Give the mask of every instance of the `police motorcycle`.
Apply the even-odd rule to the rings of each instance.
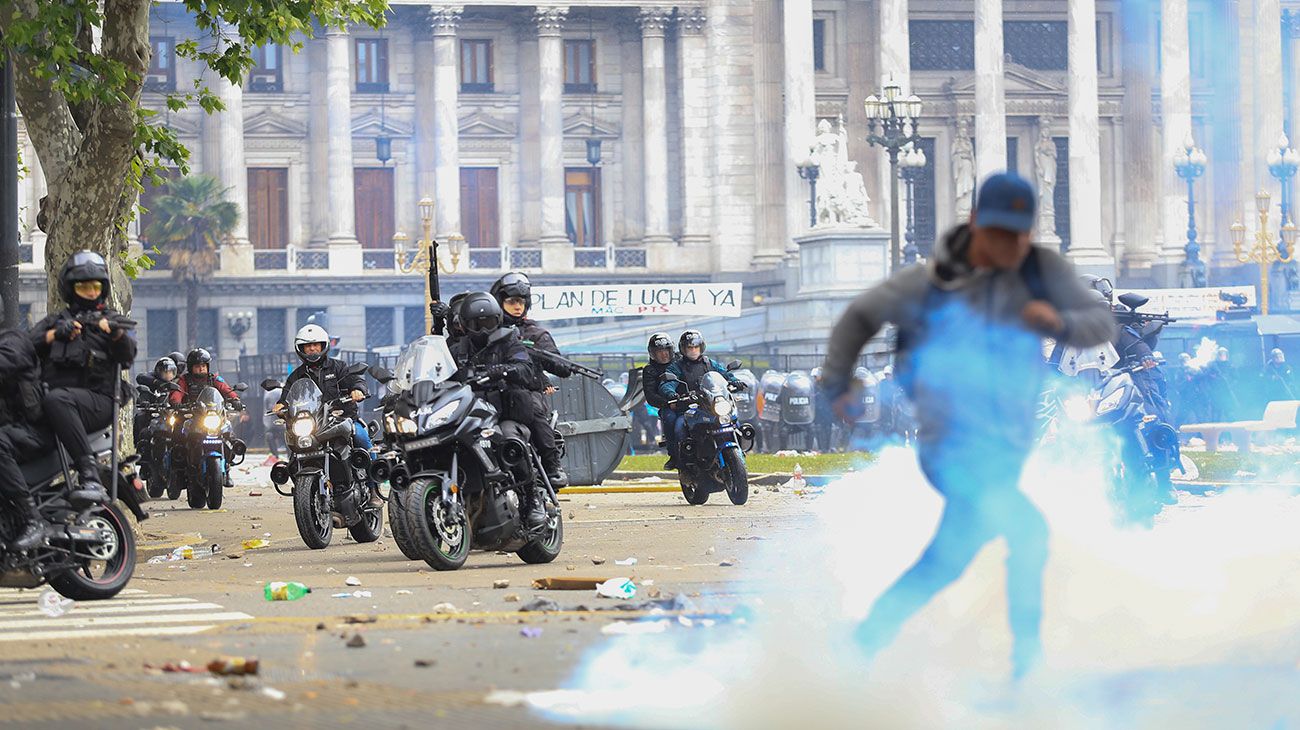
[[[39,457],[20,464],[28,488],[48,526],[41,546],[17,553],[8,546],[24,530],[19,511],[0,508],[0,587],[33,588],[46,584],[65,597],[75,600],[103,600],[117,595],[130,582],[136,562],[136,544],[131,525],[117,503],[122,502],[140,521],[149,517],[142,507],[149,497],[135,470],[136,456],[121,458],[116,448],[122,406],[120,393],[115,400],[113,422],[108,428],[88,434],[92,450],[99,464],[100,478],[108,493],[78,489],[78,479],[72,461],[62,444]]]
[[[171,431],[167,424],[168,409],[166,399],[171,390],[148,374],[141,374],[136,377],[135,420],[134,444],[136,452],[139,456],[139,476],[145,482],[150,499],[163,497],[167,483],[167,474],[164,464],[165,455],[170,447]]]
[[[685,423],[686,434],[678,443],[677,459],[680,485],[688,504],[705,505],[711,493],[725,491],[733,505],[744,505],[748,498],[748,475],[744,453],[752,449],[756,432],[752,425],[739,422],[733,387],[721,373],[709,371],[701,378],[698,390],[692,391],[671,372],[664,375],[664,382],[674,382],[679,397],[670,400],[669,405],[685,410],[680,417]],[[729,372],[740,368],[740,361],[733,360],[726,365]]]
[[[171,408],[166,419],[174,435],[165,459],[170,482],[167,486],[169,496],[185,491],[188,505],[193,509],[220,509],[230,467],[243,463],[246,451],[246,443],[233,435],[233,424],[243,406],[228,406],[220,391],[212,386],[205,386],[194,400]],[[247,390],[247,384],[239,383],[232,387],[237,393]],[[172,384],[173,390],[180,387]]]
[[[786,378],[780,390],[780,423],[778,449],[784,450],[798,444],[800,448],[809,449],[813,448],[813,426],[815,419],[815,397],[814,382],[808,374],[801,371],[794,371]]]
[[[503,418],[491,404],[473,390],[492,386],[501,379],[492,368],[476,368],[463,374],[464,383],[450,380],[459,369],[442,335],[425,335],[409,345],[392,372],[376,365],[369,373],[390,391],[383,399],[383,448],[371,470],[373,478],[390,482],[390,522],[395,542],[406,557],[423,560],[437,570],[457,570],[463,566],[471,549],[514,552],[528,564],[551,563],[560,553],[563,541],[563,519],[555,492],[530,441],[527,426]],[[527,522],[529,499],[540,499],[546,521],[532,527]]]
[[[292,497],[296,526],[304,544],[311,549],[323,549],[329,546],[335,527],[345,528],[357,543],[375,542],[382,532],[382,506],[370,506],[370,482],[371,452],[354,444],[355,428],[353,419],[345,416],[341,407],[351,399],[349,394],[330,400],[325,399],[320,387],[309,377],[293,382],[285,399],[288,407],[276,415],[284,420],[288,461],[279,461],[272,467],[270,476],[279,494]],[[269,378],[260,383],[265,392],[284,387],[281,381]],[[349,375],[360,375],[368,370],[365,362],[348,366]],[[291,485],[287,493],[280,488],[284,484]],[[375,424],[366,426],[373,433]]]

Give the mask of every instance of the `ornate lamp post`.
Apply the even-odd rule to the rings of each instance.
[[[915,205],[914,190],[915,182],[920,176],[927,162],[924,152],[918,147],[912,146],[902,151],[899,157],[900,173],[906,184],[907,204],[907,218],[905,236],[906,245],[903,250],[903,260],[907,265],[915,262],[919,253],[915,240]]]
[[[1270,205],[1270,194],[1261,190],[1256,196],[1259,224],[1254,244],[1250,249],[1243,249],[1246,228],[1239,220],[1230,227],[1236,258],[1242,263],[1256,263],[1260,270],[1260,312],[1266,316],[1269,312],[1269,268],[1274,263],[1291,263],[1294,259],[1294,252],[1298,228],[1289,220],[1281,227],[1282,244],[1276,244],[1268,226],[1268,212]]]
[[[796,166],[800,178],[809,181],[810,186],[809,209],[809,227],[815,227],[817,223],[816,198],[816,190],[817,182],[820,172],[820,167],[809,158],[807,158]]]
[[[864,101],[869,133],[866,139],[870,144],[881,147],[888,152],[891,170],[891,271],[897,270],[900,262],[899,220],[900,211],[898,175],[899,151],[910,144],[918,143],[922,140],[915,132],[916,125],[922,112],[922,100],[914,94],[903,100],[900,86],[890,76],[886,80],[880,96],[871,95]]]
[[[246,354],[246,347],[243,340],[245,334],[250,330],[253,320],[253,316],[252,312],[246,311],[238,311],[226,313],[226,322],[228,330],[239,342],[241,356]]]
[[[1287,136],[1284,132],[1279,138],[1276,148],[1270,150],[1267,159],[1270,174],[1279,181],[1281,189],[1281,220],[1285,223],[1292,220],[1290,209],[1292,204],[1291,193],[1292,180],[1300,166],[1300,156],[1294,148],[1290,148]],[[1294,267],[1282,265],[1281,269],[1286,279],[1288,290],[1296,290],[1299,282]],[[1279,254],[1284,254],[1284,251],[1279,250]]]
[[[441,272],[451,274],[458,270],[460,259],[464,251],[464,240],[462,236],[456,235],[448,237],[451,257],[451,267],[447,266],[438,256],[437,242],[432,233],[434,206],[432,198],[426,197],[421,199],[418,205],[422,224],[423,238],[416,243],[416,249],[408,259],[407,245],[408,238],[404,232],[399,231],[393,235],[395,264],[402,273],[410,274],[419,271],[427,271],[429,275],[425,281],[425,308],[426,332],[433,332],[433,318],[429,306],[435,300],[434,283],[436,274],[430,262],[436,261]]]
[[[1184,141],[1184,150],[1178,154],[1174,161],[1177,174],[1186,181],[1188,193],[1188,219],[1187,242],[1185,246],[1185,260],[1182,265],[1182,276],[1183,284],[1193,287],[1205,287],[1207,282],[1205,264],[1199,258],[1200,246],[1197,242],[1197,233],[1195,219],[1194,181],[1205,173],[1207,159],[1205,153],[1195,145],[1189,133]]]

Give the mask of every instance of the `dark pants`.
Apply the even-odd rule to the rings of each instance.
[[[36,430],[23,425],[9,424],[0,427],[0,494],[12,498],[22,497],[27,491],[25,481],[19,464],[27,459],[48,451],[51,446],[49,439]]]
[[[559,463],[559,455],[555,432],[550,423],[550,416],[552,412],[549,399],[544,393],[536,392],[531,392],[531,406],[519,415],[528,417],[522,421],[529,429],[531,442],[548,469]]]
[[[659,408],[659,418],[661,426],[661,430],[665,441],[665,448],[671,458],[675,458],[678,440],[678,436],[676,428],[681,416],[665,405],[664,407]]]
[[[1015,644],[1014,663],[1021,671],[1041,652],[1042,578],[1048,555],[1048,527],[1040,511],[1017,489],[1024,458],[1019,455],[996,454],[981,459],[978,450],[966,449],[950,456],[930,455],[923,448],[921,456],[922,468],[930,482],[946,499],[940,523],[931,542],[914,565],[877,600],[865,622],[859,626],[857,637],[870,656],[891,643],[908,619],[945,588],[960,577],[983,546],[1001,536],[1007,541],[1007,585],[1010,625]]]
[[[45,417],[51,428],[67,450],[74,461],[85,457],[92,456],[88,433],[100,430],[111,425],[113,414],[113,403],[111,397],[94,391],[70,388],[57,388],[48,391],[44,398],[43,405]]]

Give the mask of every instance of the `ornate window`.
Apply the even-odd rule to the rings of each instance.
[[[286,247],[288,235],[287,168],[248,168],[248,213],[249,237],[254,249],[282,249]]]
[[[569,240],[579,247],[595,247],[601,245],[600,186],[600,168],[570,168],[565,170],[566,227]]]
[[[281,92],[283,88],[282,61],[282,52],[280,44],[269,43],[253,48],[251,53],[254,65],[250,74],[247,88],[251,92]]]
[[[826,19],[816,18],[813,21],[813,49],[814,71],[827,71],[826,56],[826,39],[827,23]]]
[[[386,39],[360,38],[355,43],[356,91],[360,93],[386,93],[388,89],[388,48]]]
[[[1068,69],[1068,24],[1064,21],[1004,21],[1004,49],[1013,62],[1031,69],[1051,71],[1063,71]]]
[[[149,68],[146,73],[144,87],[146,91],[163,92],[171,92],[176,90],[175,63],[175,44],[173,39],[169,37],[152,37],[150,41],[152,49]]]
[[[565,78],[564,93],[594,93],[596,89],[595,41],[591,40],[564,40],[565,62]]]
[[[910,63],[913,71],[947,70],[974,70],[974,22],[967,20],[911,20],[909,24],[910,44]]]
[[[494,91],[492,41],[485,39],[462,39],[460,43],[460,75],[461,93],[490,93]]]
[[[498,168],[465,167],[460,169],[460,201],[462,228],[467,245],[474,247],[488,247],[495,248],[500,246],[498,199]]]

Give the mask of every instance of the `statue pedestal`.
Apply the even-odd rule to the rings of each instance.
[[[768,302],[768,334],[778,352],[824,352],[831,330],[851,300],[886,277],[889,255],[889,233],[879,228],[820,228],[794,240],[798,245],[797,266],[790,266],[785,299]]]

